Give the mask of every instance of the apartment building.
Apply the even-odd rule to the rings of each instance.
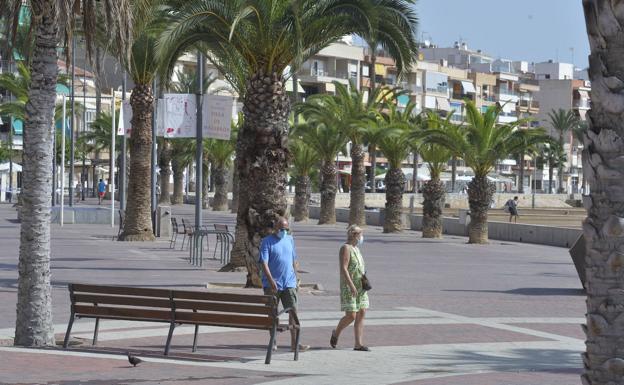
[[[360,80],[360,72],[362,72],[362,63],[364,60],[364,48],[362,47],[351,45],[346,42],[339,42],[330,45],[303,63],[298,73],[299,81],[301,86],[305,91],[305,96],[321,93],[331,93],[335,92],[334,81],[347,85],[351,82],[359,89],[361,84]]]

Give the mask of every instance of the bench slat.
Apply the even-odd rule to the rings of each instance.
[[[263,295],[238,294],[192,291],[182,291],[174,290],[173,295],[174,299],[185,299],[202,300],[219,302],[233,302],[271,304],[274,297]]]
[[[119,286],[89,285],[85,284],[73,284],[73,289],[74,293],[88,293],[109,294],[128,295],[135,296],[154,297],[169,298],[171,291],[166,289],[146,288]]]
[[[273,323],[272,318],[266,317],[251,316],[227,314],[201,313],[185,312],[175,311],[175,318],[176,322],[187,323],[193,323],[228,326],[232,325],[236,325],[236,327],[245,327],[265,329],[269,329]]]
[[[75,294],[74,299],[76,303],[94,303],[101,304],[124,305],[142,307],[171,308],[171,301],[168,299],[163,299],[139,297],[133,297],[114,295],[103,295],[81,294]]]
[[[271,315],[273,311],[273,308],[265,305],[254,305],[240,304],[217,302],[191,301],[174,299],[175,307],[177,309],[191,309],[207,311],[230,313],[249,314]]]
[[[100,316],[108,318],[117,317],[121,319],[147,319],[160,320],[168,322],[171,320],[171,311],[124,308],[97,306],[75,305],[74,307],[76,316],[86,316],[94,318]]]

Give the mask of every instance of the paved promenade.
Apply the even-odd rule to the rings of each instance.
[[[314,223],[292,223],[301,262],[303,284],[318,284],[320,291],[305,287],[300,295],[300,316],[303,329],[301,341],[313,347],[294,362],[288,346],[289,335],[278,336],[279,349],[270,365],[263,364],[268,332],[206,327],[200,328],[198,353],[191,353],[192,327],[176,327],[170,359],[162,357],[168,325],[117,321],[101,321],[98,348],[90,345],[94,322],[78,320],[74,327],[74,345],[70,350],[13,348],[10,343],[14,330],[19,232],[15,211],[7,204],[0,204],[0,327],[0,384],[177,384],[327,384],[504,385],[579,385],[582,364],[580,354],[584,349],[584,337],[579,324],[584,323],[585,297],[566,249],[553,247],[495,242],[486,246],[466,245],[466,238],[449,236],[442,240],[423,240],[417,232],[407,231],[398,235],[381,234],[381,228],[367,227],[362,249],[373,286],[364,337],[372,352],[353,352],[353,328],[346,329],[336,350],[329,347],[329,335],[340,317],[337,250],[344,239],[345,225],[318,226]],[[77,282],[207,290],[259,293],[257,289],[237,288],[244,280],[244,273],[218,273],[219,261],[210,260],[200,269],[187,264],[188,251],[170,250],[168,241],[161,240],[151,243],[126,243],[110,241],[117,230],[104,225],[54,225],[52,245],[53,314],[57,339],[62,339],[69,316],[68,282]],[[205,211],[205,223],[234,223],[234,215]],[[146,362],[133,369],[125,359],[126,350],[140,356]],[[192,206],[173,207],[174,216],[192,217]]]

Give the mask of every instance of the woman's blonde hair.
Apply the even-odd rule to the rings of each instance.
[[[362,233],[362,228],[356,225],[350,225],[347,229],[347,233],[348,239],[352,239],[358,234]]]

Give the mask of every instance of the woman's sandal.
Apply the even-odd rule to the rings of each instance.
[[[338,342],[338,338],[335,334],[335,330],[332,330],[332,334],[330,340],[330,345],[332,348],[336,348]]]
[[[355,346],[353,350],[358,351],[370,351],[370,350],[367,346],[361,345],[363,346],[356,347]]]

